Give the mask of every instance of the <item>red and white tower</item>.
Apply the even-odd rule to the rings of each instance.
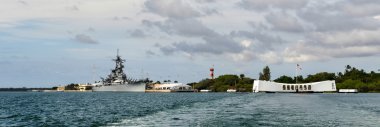
[[[214,66],[210,68],[210,73],[211,79],[214,79]]]

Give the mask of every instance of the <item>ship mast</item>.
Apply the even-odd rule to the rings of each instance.
[[[117,49],[117,54],[116,59],[113,59],[113,62],[114,60],[116,65],[115,67],[112,71],[110,75],[109,76],[108,81],[111,83],[116,81],[120,83],[124,83],[126,80],[126,76],[124,72],[123,71],[124,66],[123,63],[125,62],[124,58],[123,60],[119,54],[119,49]]]

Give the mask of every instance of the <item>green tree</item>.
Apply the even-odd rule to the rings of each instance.
[[[209,89],[214,83],[214,81],[210,79],[204,79],[199,82],[200,83],[195,84],[194,89],[199,89],[197,90],[205,89]]]
[[[65,86],[65,90],[78,90],[78,86],[80,85],[72,83],[70,84]]]
[[[240,79],[244,79],[245,75],[244,74],[240,74]]]
[[[271,76],[270,72],[271,74],[270,69],[267,65],[265,68],[264,66],[263,72],[260,72],[259,74],[259,78],[260,80],[264,80],[269,81],[271,77]]]
[[[288,76],[284,75],[274,80],[275,82],[282,83],[295,83],[295,80],[292,80],[294,79]]]
[[[319,73],[317,73],[313,75],[308,75],[308,77],[304,79],[304,82],[308,83],[309,82],[316,82],[328,80],[335,80],[336,76],[335,77],[335,73],[321,72]]]
[[[300,76],[294,77],[294,81],[298,83],[304,83],[305,82],[303,76],[302,75],[298,75]]]

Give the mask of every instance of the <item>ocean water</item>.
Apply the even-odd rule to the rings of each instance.
[[[76,93],[63,93],[59,92],[53,93],[23,92],[0,92],[0,126],[140,126],[239,126],[319,126],[323,127],[328,126],[372,126],[376,127],[380,126],[380,94],[292,94],[242,93],[134,93],[100,92]]]

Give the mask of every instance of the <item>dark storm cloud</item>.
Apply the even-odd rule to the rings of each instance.
[[[98,44],[99,42],[93,39],[89,36],[84,34],[79,34],[75,35],[75,36],[74,40],[81,43],[92,44]]]

